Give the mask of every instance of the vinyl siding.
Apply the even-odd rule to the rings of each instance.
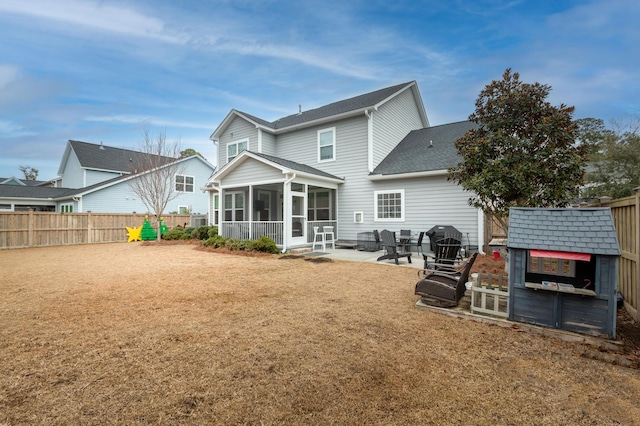
[[[128,213],[132,212],[143,213],[148,211],[140,199],[133,192],[126,181],[116,184],[83,196],[82,201],[82,212],[88,211],[104,213]],[[193,213],[204,214],[208,212],[208,195],[200,190],[207,182],[213,169],[198,159],[194,158],[182,163],[184,168],[181,174],[194,177],[194,193],[182,193],[168,204],[165,213],[177,211],[179,206],[190,206]],[[176,183],[172,182],[172,186]]]
[[[285,177],[280,170],[253,159],[250,158],[245,160],[234,168],[232,172],[223,179],[222,183],[224,187],[235,186],[245,186],[250,184],[254,184],[268,182],[284,181]]]
[[[456,185],[447,181],[446,176],[442,176],[372,182],[364,176],[360,179],[347,179],[346,183],[339,189],[339,221],[340,239],[356,239],[358,232],[387,229],[394,231],[402,229],[409,229],[415,232],[426,231],[437,225],[452,225],[463,233],[463,245],[478,246],[478,213],[476,209],[468,205],[469,194]],[[405,216],[404,221],[375,221],[374,200],[374,191],[387,191],[404,189],[405,199]],[[353,223],[353,211],[362,211],[364,215],[364,222],[359,224]]]
[[[71,150],[68,159],[62,172],[62,178],[61,187],[70,188],[80,188],[84,186],[84,174],[79,161],[76,156],[73,150]]]
[[[423,124],[421,120],[418,108],[412,90],[408,89],[381,106],[378,110],[373,112],[373,167],[375,168],[389,153],[410,131],[423,128]]]
[[[277,151],[276,142],[276,136],[272,134],[262,130],[262,150],[261,152],[265,154],[270,155],[276,156]]]
[[[101,182],[121,176],[121,173],[110,172],[102,171],[90,170],[86,170],[86,186],[90,186]]]
[[[249,139],[248,150],[258,151],[258,131],[254,125],[239,117],[235,117],[219,140],[218,159],[218,165],[222,166],[227,163],[227,144]]]

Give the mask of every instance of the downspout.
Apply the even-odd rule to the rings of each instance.
[[[367,141],[368,165],[368,170],[370,174],[373,170],[373,112],[366,109],[364,112],[368,120]]]
[[[290,209],[289,202],[291,195],[290,185],[292,181],[296,178],[296,173],[286,173],[287,177],[284,182],[283,187],[283,243],[282,252],[286,254],[287,246],[288,236],[289,234],[288,229],[289,219],[288,221],[289,213]]]

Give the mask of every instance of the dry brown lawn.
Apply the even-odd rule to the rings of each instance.
[[[582,356],[586,349],[584,345],[488,324],[454,318],[415,307],[416,270],[388,265],[339,261],[319,263],[273,255],[250,257],[200,251],[189,245],[149,245],[126,243],[0,251],[0,424],[218,424],[225,425],[314,424],[368,424],[391,425],[439,424],[624,425],[640,424],[640,376],[637,370]]]

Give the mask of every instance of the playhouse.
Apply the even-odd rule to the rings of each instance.
[[[509,320],[533,324],[591,335],[605,336],[614,339],[616,327],[616,294],[618,270],[618,258],[621,254],[610,208],[510,208],[507,243],[509,268]]]

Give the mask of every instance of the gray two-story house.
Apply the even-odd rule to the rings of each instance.
[[[308,245],[313,242],[313,227],[334,226],[337,239],[356,240],[358,233],[379,229],[425,231],[436,225],[453,225],[463,233],[463,244],[482,247],[484,215],[468,204],[469,194],[447,179],[447,169],[460,161],[453,143],[474,125],[470,121],[430,127],[416,81],[379,90],[292,115],[270,122],[236,110],[231,110],[210,137],[218,147],[218,170],[210,180],[210,223],[219,225],[219,232],[226,237],[253,239],[265,235],[272,237],[283,250]]]

